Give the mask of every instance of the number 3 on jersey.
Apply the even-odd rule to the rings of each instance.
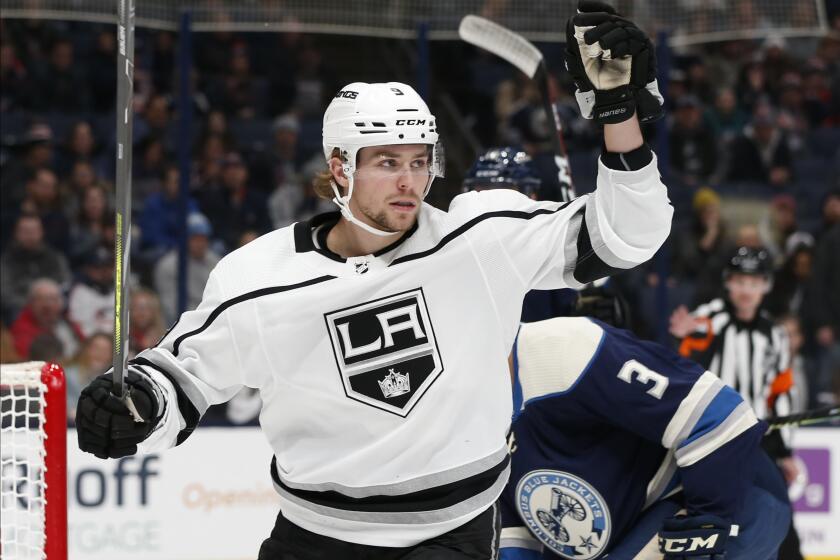
[[[646,392],[657,399],[661,399],[669,383],[668,378],[648,368],[636,360],[629,360],[624,364],[617,377],[627,383],[632,383],[634,374],[637,382],[648,385],[652,380],[653,384]]]

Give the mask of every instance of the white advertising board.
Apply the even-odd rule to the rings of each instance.
[[[200,428],[180,447],[158,454],[103,461],[77,450],[75,430],[68,434],[69,472],[68,487],[70,560],[235,560],[256,558],[261,541],[269,535],[278,511],[277,499],[269,477],[270,448],[258,428]],[[802,549],[808,560],[840,560],[840,428],[811,428],[795,432],[795,447],[802,474],[790,490],[796,512],[795,521],[802,543]]]
[[[261,542],[269,535],[279,509],[269,473],[270,447],[258,428],[200,428],[182,445],[165,453],[103,461],[77,450],[75,430],[68,434],[68,456],[69,560],[235,560],[256,558]]]

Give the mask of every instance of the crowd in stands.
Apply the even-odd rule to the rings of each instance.
[[[660,260],[617,277],[616,283],[630,301],[636,331],[652,338],[661,310],[654,304],[659,283],[667,284],[669,309],[706,301],[722,290],[721,269],[735,245],[765,246],[778,268],[766,308],[793,331],[811,403],[830,402],[840,393],[840,180],[840,40],[834,37],[800,39],[794,48],[779,36],[758,40],[723,42],[677,51],[663,87],[669,111],[665,127],[646,130],[678,212],[672,235]],[[116,41],[112,27],[78,23],[0,19],[0,275],[0,361],[55,360],[66,365],[71,406],[82,387],[111,364],[113,321]],[[340,81],[314,37],[300,34],[213,33],[196,34],[192,97],[196,133],[192,139],[186,231],[188,309],[196,307],[211,269],[224,254],[271,230],[334,208],[314,194],[310,181],[324,166],[320,143],[320,114]],[[178,157],[176,37],[172,32],[139,30],[135,72],[130,353],[154,344],[178,315],[178,250],[182,227]],[[475,136],[482,145],[521,144],[538,158],[550,148],[546,122],[535,86],[507,65],[461,45],[436,45],[432,52],[434,88],[450,91]],[[579,116],[565,72],[554,83],[578,192],[592,189],[600,145],[598,132]],[[255,395],[244,394],[233,408],[247,421]],[[435,53],[455,53],[462,64],[436,65]],[[547,56],[560,68],[562,45],[545,45]],[[457,178],[442,192],[458,194]],[[833,15],[833,27],[840,33],[840,16]]]

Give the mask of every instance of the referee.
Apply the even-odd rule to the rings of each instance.
[[[759,418],[791,414],[791,391],[793,384],[789,344],[786,332],[762,307],[763,299],[772,286],[772,263],[766,250],[740,246],[727,262],[724,272],[725,297],[712,300],[700,306],[692,314],[684,307],[678,308],[671,317],[670,333],[681,340],[679,348],[680,354],[700,363],[724,382],[738,391],[746,402],[750,403]],[[789,438],[776,429],[764,438],[763,445],[770,456],[775,459],[789,485],[797,477],[798,471],[788,444]],[[800,559],[798,537],[791,531],[780,549],[780,559]]]

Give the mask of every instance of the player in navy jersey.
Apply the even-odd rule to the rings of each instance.
[[[566,317],[522,325],[510,360],[514,385],[514,419],[509,441],[512,453],[512,477],[501,498],[502,514],[501,559],[519,560],[560,557],[581,560],[638,558],[756,560],[773,560],[791,517],[781,476],[758,445],[767,425],[758,420],[748,404],[714,375],[659,344],[639,340],[628,332],[585,317]]]

